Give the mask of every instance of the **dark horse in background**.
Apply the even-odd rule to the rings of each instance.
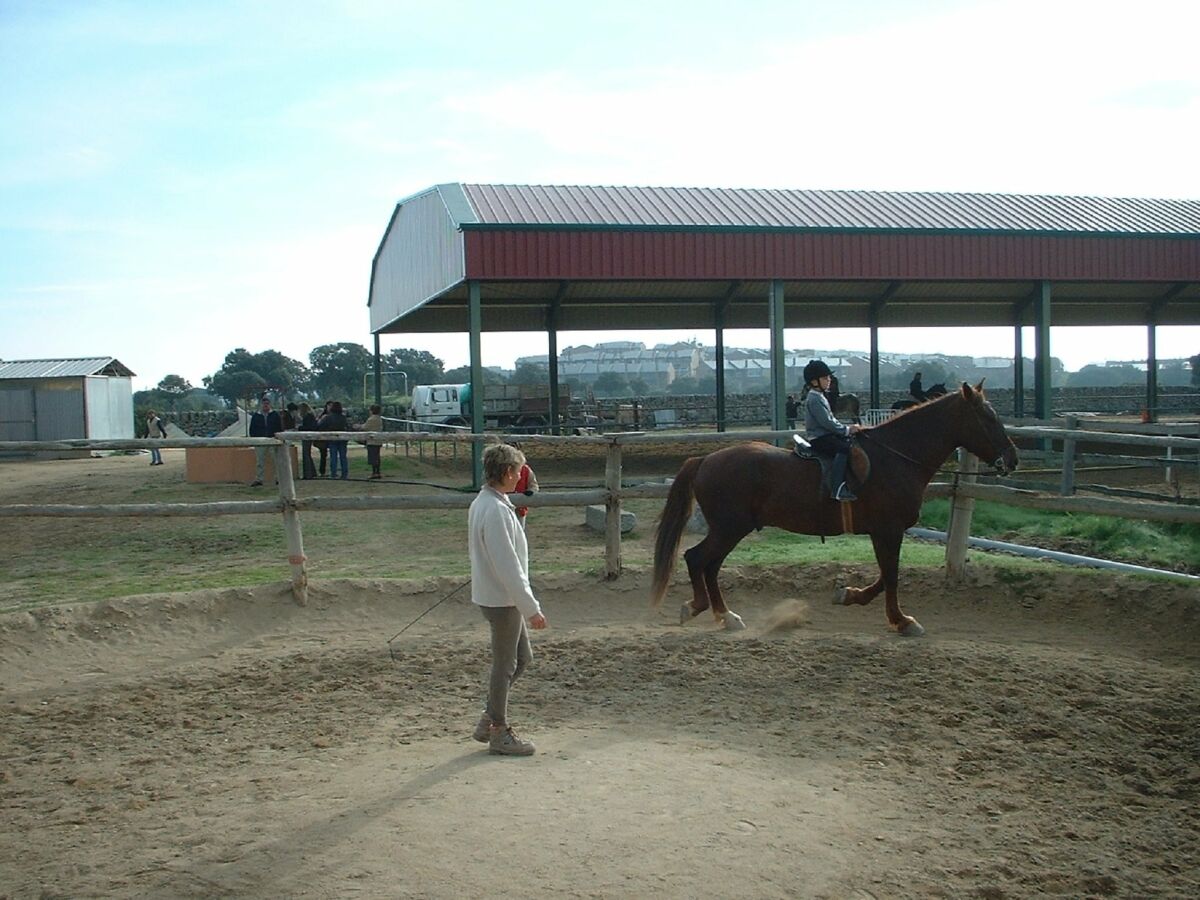
[[[848,420],[856,424],[861,424],[861,401],[854,393],[844,394],[832,387],[826,393],[833,415],[843,421]],[[800,396],[802,404],[810,388],[806,388],[801,392]],[[800,418],[802,417],[802,408]]]
[[[861,404],[857,395],[851,393],[847,394],[840,394],[836,399],[836,403],[831,405],[835,417],[843,421],[848,420],[856,424],[861,424]]]
[[[708,524],[708,536],[684,553],[694,598],[681,608],[681,623],[711,607],[716,619],[730,629],[743,627],[740,617],[727,609],[717,579],[725,558],[749,532],[769,525],[809,535],[869,534],[880,571],[878,580],[864,588],[844,588],[835,602],[865,605],[885,590],[887,622],[899,633],[916,637],[925,631],[914,618],[903,613],[897,599],[899,554],[905,530],[917,522],[925,489],[940,466],[960,445],[1003,474],[1017,467],[1017,452],[993,408],[986,400],[980,382],[913,408],[858,434],[858,445],[869,460],[870,472],[865,484],[856,488],[858,499],[842,505],[821,489],[821,468],[817,461],[798,458],[792,451],[761,442],[739,444],[684,461],[671,488],[656,531],[651,600],[657,605],[667,591],[684,528],[697,501]]]
[[[912,408],[922,402],[935,399],[944,396],[948,393],[947,389],[944,383],[938,383],[931,385],[928,389],[921,391],[921,396],[916,396],[915,392],[910,389],[910,393],[913,393],[914,399],[905,398],[895,402],[890,408],[895,411],[900,411]]]

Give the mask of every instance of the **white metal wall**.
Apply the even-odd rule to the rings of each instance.
[[[448,212],[439,190],[435,189],[406,201],[398,208],[375,261],[371,286],[370,325],[372,331],[376,331],[424,304],[429,300],[462,281],[465,275],[465,256],[462,233]]]
[[[95,439],[119,439],[135,437],[134,431],[132,389],[130,377],[90,376],[85,379],[85,390],[88,438]]]

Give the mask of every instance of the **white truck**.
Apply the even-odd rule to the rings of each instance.
[[[483,405],[484,427],[492,429],[520,429],[531,430],[548,427],[550,420],[550,386],[544,384],[486,384],[483,389]],[[410,418],[421,423],[460,426],[470,426],[473,397],[472,385],[465,384],[417,385],[413,390]],[[559,415],[566,420],[571,399],[569,385],[559,385]]]

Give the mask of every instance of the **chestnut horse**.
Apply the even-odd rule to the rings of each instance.
[[[656,606],[667,591],[683,530],[697,501],[708,524],[708,536],[684,553],[693,590],[693,600],[680,608],[681,623],[711,607],[716,619],[730,629],[744,628],[741,618],[727,609],[718,584],[718,573],[726,557],[747,534],[768,525],[810,535],[869,534],[881,575],[870,587],[842,589],[835,603],[864,605],[885,590],[887,623],[902,635],[917,636],[925,632],[916,619],[903,613],[897,599],[899,553],[906,529],[917,522],[926,486],[946,459],[961,445],[1002,474],[1017,467],[1017,452],[993,408],[985,399],[981,382],[917,406],[859,434],[858,444],[870,462],[870,478],[857,490],[858,500],[842,504],[821,493],[821,469],[816,461],[798,458],[792,451],[758,441],[732,446],[684,462],[669,492],[656,532],[652,597]]]

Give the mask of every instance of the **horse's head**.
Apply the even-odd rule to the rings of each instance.
[[[1018,466],[1018,455],[1015,446],[1007,434],[997,414],[985,397],[982,380],[975,387],[963,381],[961,388],[961,396],[969,411],[961,419],[963,431],[960,437],[960,444],[986,464],[990,465],[1000,474],[1007,474]]]
[[[933,385],[924,392],[926,399],[932,399],[946,395],[948,391],[944,383],[938,383]]]

